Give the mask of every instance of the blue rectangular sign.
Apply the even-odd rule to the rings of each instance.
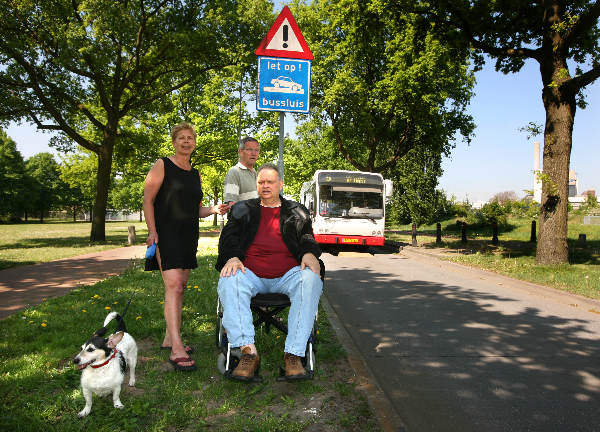
[[[310,98],[310,75],[311,61],[306,60],[258,56],[258,79],[257,110],[308,113]]]

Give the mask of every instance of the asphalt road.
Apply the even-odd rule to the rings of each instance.
[[[336,257],[326,254],[322,256],[327,268],[325,294],[378,383],[403,423],[397,427],[411,432],[458,431],[462,432],[553,431],[600,431],[600,303],[531,284],[446,262],[405,249],[399,254],[378,255],[360,254]]]

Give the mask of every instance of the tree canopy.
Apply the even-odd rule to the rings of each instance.
[[[311,116],[320,121],[322,129],[330,126],[335,145],[344,158],[358,170],[386,173],[393,170],[403,156],[416,147],[432,149],[441,154],[449,152],[458,133],[468,139],[473,129],[472,119],[464,112],[471,96],[474,82],[467,63],[468,53],[466,49],[442,45],[431,24],[417,15],[402,11],[392,15],[376,0],[358,2],[350,0],[315,0],[307,7],[299,11],[301,26],[315,57],[312,70]]]
[[[139,119],[151,112],[160,112],[162,99],[188,85],[203,86],[207,73],[241,61],[249,56],[264,32],[265,21],[271,21],[271,8],[265,0],[196,0],[184,1],[142,0],[138,2],[103,0],[57,0],[40,3],[9,0],[0,17],[0,121],[25,120],[36,125],[38,129],[60,131],[56,145],[74,142],[97,155],[96,190],[91,240],[104,240],[104,221],[114,153],[116,145],[130,145],[122,140],[121,122],[127,115]]]

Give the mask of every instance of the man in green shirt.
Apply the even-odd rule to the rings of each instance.
[[[230,168],[225,178],[224,187],[224,202],[231,207],[235,202],[258,197],[256,186],[256,181],[257,175],[254,168],[260,152],[260,146],[257,140],[251,137],[244,137],[240,142],[238,147],[239,161],[236,165]]]

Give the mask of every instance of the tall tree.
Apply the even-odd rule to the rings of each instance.
[[[84,151],[71,154],[63,159],[59,166],[61,179],[69,188],[64,190],[63,199],[63,203],[72,210],[74,220],[76,220],[76,213],[82,210],[89,211],[92,216],[95,191],[95,187],[94,174],[97,170],[97,157],[93,152],[82,152]]]
[[[43,224],[45,214],[46,215],[50,209],[60,208],[60,193],[64,189],[60,175],[59,167],[52,154],[47,152],[35,154],[25,162],[26,174],[31,178],[31,189],[28,194],[30,198],[28,201],[28,208],[39,214],[40,220]]]
[[[301,188],[304,182],[311,180],[316,170],[325,169],[355,170],[355,168],[340,154],[336,145],[332,127],[324,127],[318,119],[311,119],[297,127],[296,132],[299,138],[295,139],[286,138],[285,143],[286,151],[284,155],[285,167],[285,177],[284,192],[299,199]]]
[[[600,77],[600,1],[572,0],[554,0],[532,1],[508,0],[497,2],[482,0],[427,0],[409,4],[422,8],[422,14],[432,19],[447,34],[451,32],[450,43],[465,42],[473,47],[477,64],[482,64],[484,60],[482,54],[486,53],[495,60],[496,70],[506,73],[517,73],[528,59],[538,62],[543,87],[542,99],[546,114],[544,137],[542,192],[536,260],[540,264],[568,263],[567,223],[568,211],[568,177],[574,120],[577,107],[585,108],[582,90]],[[407,2],[403,0],[380,0],[390,10],[406,8]]]
[[[0,129],[0,217],[6,217],[9,219],[19,217],[20,213],[24,210],[25,200],[25,165],[21,154],[17,149],[16,144],[4,131]]]
[[[264,0],[141,0],[136,2],[105,0],[55,0],[40,2],[7,0],[0,16],[0,121],[25,119],[41,129],[60,131],[59,143],[74,142],[96,154],[98,159],[91,241],[105,240],[105,217],[114,151],[121,136],[121,122],[125,116],[160,109],[163,98],[186,85],[201,86],[207,72],[236,62],[258,44],[265,27],[261,17],[271,13],[271,5]]]
[[[379,0],[314,0],[309,7],[298,8],[298,19],[315,57],[312,70],[311,115],[320,120],[323,128],[331,126],[334,140],[338,150],[351,165],[360,170],[386,173],[395,168],[403,156],[412,149],[420,146],[447,154],[457,133],[468,138],[474,128],[471,119],[465,112],[474,82],[467,63],[468,53],[466,49],[442,45],[433,31],[433,25],[417,15],[400,11],[394,14],[382,8]]]

